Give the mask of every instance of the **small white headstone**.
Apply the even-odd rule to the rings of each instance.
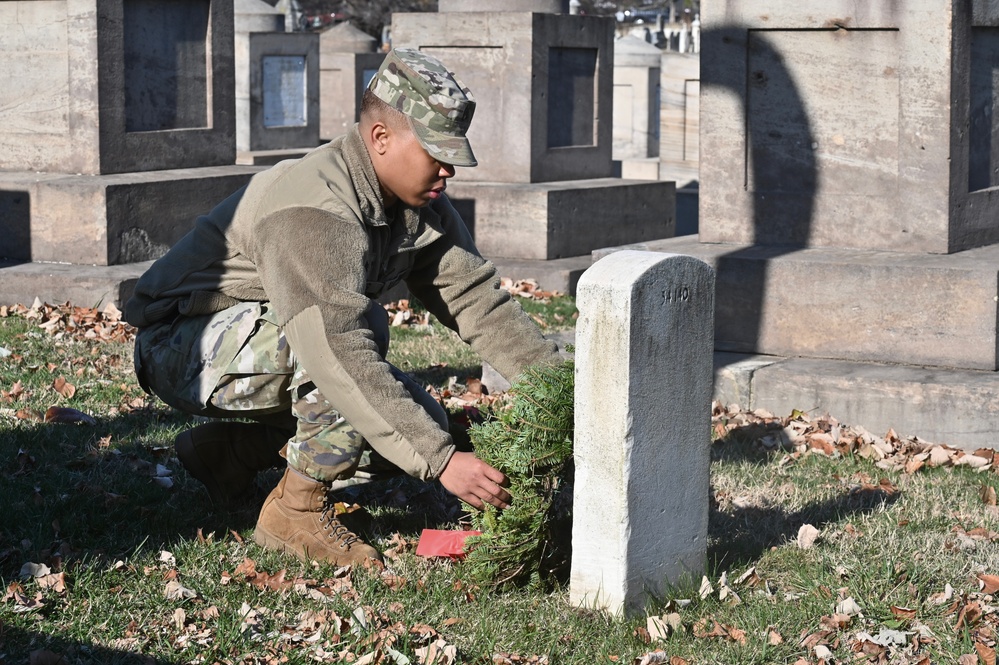
[[[581,277],[577,289],[575,432],[574,451],[575,467],[570,602],[617,613],[641,611],[650,595],[659,595],[667,584],[700,577],[705,566],[709,495],[710,419],[713,371],[714,270],[694,257],[648,252],[620,251],[597,262]]]

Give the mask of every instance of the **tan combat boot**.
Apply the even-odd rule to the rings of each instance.
[[[314,480],[288,467],[277,486],[266,499],[259,515],[253,539],[260,545],[269,549],[291,553],[305,560],[321,560],[337,565],[363,565],[368,559],[382,560],[380,553],[362,540],[341,523],[328,496],[329,484]]]
[[[230,504],[251,498],[254,491],[254,480],[258,472],[284,464],[284,459],[278,454],[288,438],[281,429],[257,423],[241,423],[221,420],[203,424],[179,434],[175,440],[175,448],[181,462],[189,474],[204,484],[213,502],[222,505]]]

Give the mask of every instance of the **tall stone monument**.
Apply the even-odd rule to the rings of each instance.
[[[246,182],[256,169],[234,166],[232,3],[221,0],[76,0],[69,2],[13,0],[0,3],[0,53],[7,75],[0,89],[0,214],[5,232],[0,236],[0,291],[6,301],[30,301],[36,296],[49,301],[121,302],[121,286],[143,269],[133,264],[157,257],[186,232],[194,218]]]
[[[439,3],[439,12],[393,15],[393,46],[423,49],[453,67],[478,100],[469,135],[480,166],[460,170],[449,186],[449,194],[470,227],[480,250],[507,275],[538,278],[546,287],[571,290],[579,274],[590,264],[589,252],[600,246],[672,236],[674,225],[674,184],[613,179],[612,136],[613,19],[543,12],[542,3],[499,0],[451,0]],[[561,3],[552,1],[550,9],[565,11]]]
[[[628,35],[615,40],[614,48],[613,125],[613,146],[612,155],[615,161],[620,162],[622,177],[627,178],[660,180],[659,170],[660,132],[660,106],[661,100],[660,81],[662,53],[659,48],[633,35]]]
[[[859,4],[844,0],[789,3],[719,0],[705,5],[701,75],[700,236],[647,244],[646,248],[701,256],[718,268],[716,350],[771,355],[770,362],[753,371],[751,406],[786,412],[792,408],[828,410],[842,420],[882,431],[890,427],[931,440],[972,447],[994,444],[999,422],[999,333],[999,169],[999,4],[985,0],[881,0]]]
[[[237,162],[248,164],[273,164],[282,159],[299,157],[319,144],[319,36],[312,32],[285,32],[286,15],[263,0],[236,0],[234,22],[236,129]]]
[[[377,51],[378,40],[348,23],[344,21],[320,34],[320,135],[324,141],[332,139],[344,133],[358,120],[362,94],[384,60],[385,54]]]
[[[679,188],[699,180],[700,54],[664,51],[661,56],[661,121],[659,154],[661,179],[674,180]]]

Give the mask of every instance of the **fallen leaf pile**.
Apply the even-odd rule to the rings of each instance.
[[[508,398],[505,393],[489,394],[484,388],[480,379],[472,377],[465,380],[464,385],[458,382],[457,377],[449,377],[449,384],[442,389],[432,385],[425,386],[427,391],[448,410],[461,410],[476,409],[480,407],[489,407]],[[467,414],[474,420],[475,414]]]
[[[882,437],[872,434],[862,427],[842,424],[828,414],[814,418],[799,410],[794,410],[791,415],[781,418],[761,408],[751,412],[741,410],[737,405],[726,406],[714,401],[712,409],[712,425],[715,436],[720,439],[737,432],[740,440],[748,440],[766,450],[787,452],[783,464],[791,463],[805,455],[814,454],[835,457],[851,454],[874,461],[878,468],[912,474],[925,467],[952,467],[965,466],[983,472],[988,471],[999,472],[995,450],[987,449],[968,451],[924,441],[915,436],[902,438],[892,428]],[[983,490],[983,501],[995,505],[995,491]]]
[[[73,306],[68,302],[58,305],[43,303],[37,298],[30,307],[19,304],[8,306],[0,306],[0,318],[10,316],[18,316],[31,321],[38,321],[38,326],[57,338],[70,337],[68,338],[102,341],[127,342],[134,339],[136,329],[122,320],[122,312],[110,302],[102,309]]]
[[[430,325],[430,314],[427,310],[415,308],[409,299],[401,299],[384,304],[383,307],[389,315],[391,327],[410,326],[418,327]],[[540,288],[536,280],[530,279],[514,280],[505,277],[500,279],[500,287],[515,296],[535,300],[541,303],[548,303],[552,297],[562,296],[561,292],[544,290]]]
[[[392,327],[409,326],[428,326],[430,323],[430,313],[424,309],[417,311],[412,305],[409,299],[403,299],[382,305],[390,317],[390,324]]]
[[[513,280],[509,278],[503,277],[500,281],[500,287],[515,296],[536,300],[543,303],[549,302],[552,297],[557,297],[562,295],[559,291],[553,291],[541,290],[536,280],[530,279]]]
[[[875,618],[865,616],[863,609],[851,595],[848,586],[833,590],[821,586],[816,592],[828,599],[830,613],[817,618],[814,628],[801,631],[795,643],[809,654],[795,661],[794,665],[820,665],[842,661],[833,656],[836,650],[848,649],[853,655],[848,662],[875,665],[903,663],[910,665],[930,665],[932,661],[927,647],[939,644],[939,639],[927,625],[922,623],[915,608],[892,606],[889,626]],[[930,608],[948,605],[943,611],[954,633],[967,631],[976,653],[966,655],[959,663],[995,665],[995,650],[999,632],[999,608],[993,606],[999,587],[999,575],[980,574],[968,582],[974,588],[958,595],[948,583],[943,591],[929,596],[926,603]],[[671,600],[664,609],[664,614],[646,617],[646,626],[637,627],[634,635],[647,644],[666,642],[675,634],[688,634],[699,640],[718,640],[745,645],[765,643],[775,647],[787,640],[773,625],[762,631],[752,633],[709,616],[684,617],[681,612],[690,605],[691,600]],[[714,585],[706,577],[702,579],[699,595],[703,599],[714,595],[730,604],[742,603],[733,587],[746,597],[755,596],[773,603],[785,603],[798,599],[802,594],[781,594],[751,566],[730,585],[724,572]],[[684,658],[657,649],[634,659],[634,665],[650,665],[654,663],[687,664]],[[931,615],[936,616],[939,611],[931,609]]]

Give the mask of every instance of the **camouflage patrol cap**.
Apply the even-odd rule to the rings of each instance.
[[[476,104],[472,95],[442,63],[432,56],[414,49],[395,49],[388,54],[368,87],[375,96],[410,118],[414,133],[422,145],[432,157],[444,163],[459,166],[476,166],[477,163],[466,135]]]

